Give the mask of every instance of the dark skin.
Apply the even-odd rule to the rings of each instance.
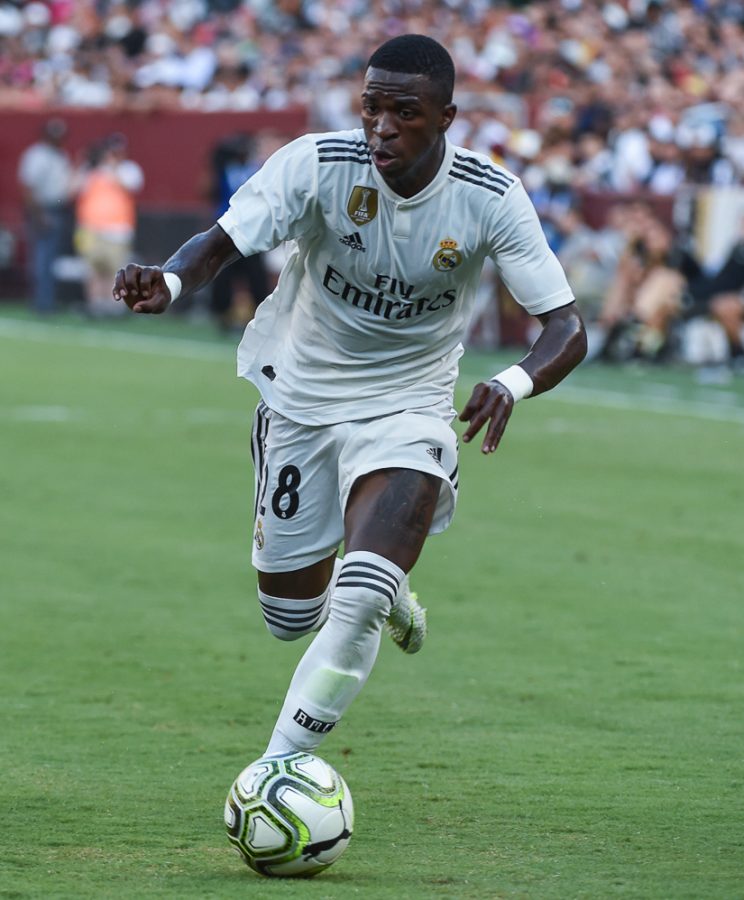
[[[395,73],[370,67],[366,74],[362,95],[362,124],[374,164],[390,188],[401,197],[410,198],[425,188],[435,177],[443,160],[446,146],[445,134],[454,119],[457,109],[451,102],[443,103],[438,90],[427,76]]]
[[[402,198],[410,198],[425,188],[437,174],[445,153],[445,134],[456,114],[456,106],[446,100],[428,77],[368,68],[362,95],[362,122],[375,166],[389,187]],[[383,469],[357,479],[347,502],[344,520],[345,551],[364,550],[380,554],[408,573],[418,559],[433,519],[440,483],[435,476],[407,469]],[[222,269],[240,257],[236,247],[218,225],[189,240],[161,268],[129,265],[117,273],[113,290],[115,299],[125,301],[136,314],[160,314],[168,308],[170,296],[162,271],[174,272],[181,278],[184,294],[208,285]],[[519,363],[534,381],[533,395],[545,392],[562,380],[583,358],[586,352],[586,333],[574,303],[538,317],[544,329],[527,355]],[[486,425],[486,432],[481,447],[484,455],[496,451],[515,405],[510,391],[498,382],[477,383],[459,418],[469,423],[462,439],[468,444]],[[306,599],[321,596],[331,579],[335,554],[304,569],[280,573],[257,573],[261,591],[276,597]]]

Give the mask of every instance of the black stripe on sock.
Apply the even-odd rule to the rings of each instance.
[[[266,615],[270,615],[285,619],[291,622],[299,622],[318,617],[320,616],[325,605],[325,601],[309,610],[299,610],[295,611],[287,610],[268,604],[261,602],[262,612]]]
[[[340,574],[337,582],[337,586],[346,586],[348,578],[360,579],[375,584],[379,584],[393,591],[396,595],[400,584],[394,580],[387,579],[379,575],[356,570],[349,570]]]
[[[320,617],[318,617],[315,621],[300,625],[290,625],[264,614],[264,618],[267,624],[273,625],[286,631],[293,632],[307,632],[312,631],[312,627],[319,621]]]
[[[340,577],[337,583],[337,588],[341,587],[345,588],[352,587],[364,587],[379,593],[389,599],[391,603],[394,601],[397,591],[387,590],[381,585],[365,581],[351,581],[345,580],[342,585]]]
[[[342,570],[337,583],[341,582],[344,578],[349,576],[357,578],[368,579],[381,583],[397,592],[400,584],[398,580],[388,574],[384,573],[379,574],[372,572],[367,572],[362,569],[357,569],[351,566],[347,569]]]
[[[399,579],[387,569],[378,565],[364,561],[356,560],[351,560],[347,562],[345,560],[340,574],[342,574],[347,568],[357,567],[361,567],[372,570],[375,572],[383,574],[389,578],[397,584],[399,584]]]

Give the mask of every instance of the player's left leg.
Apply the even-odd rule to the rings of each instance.
[[[343,538],[343,517],[339,485],[338,454],[357,427],[349,424],[322,428],[302,426],[286,420],[260,403],[255,413],[252,446],[256,475],[256,492],[253,563],[258,571],[258,595],[261,611],[269,631],[283,641],[295,640],[320,629],[327,619],[331,597],[342,562],[336,559],[336,550]],[[420,649],[426,632],[425,616],[405,578],[402,583],[387,626],[391,637],[404,652],[412,653]],[[355,444],[350,456],[356,461],[366,454]],[[347,491],[356,474],[350,472],[342,490]]]
[[[274,636],[284,641],[294,641],[321,628],[327,619],[330,605],[330,598],[342,564],[334,555],[300,569],[283,572],[258,572],[258,595],[261,611],[268,629]]]
[[[377,657],[383,625],[388,617],[402,580],[417,560],[433,520],[440,491],[440,478],[434,474],[406,469],[388,469],[369,473],[355,482],[346,507],[345,522],[346,553],[341,566],[327,622],[311,644],[298,665],[266,752],[270,754],[286,753],[298,749],[313,750],[332,729],[364,685]]]
[[[252,563],[258,572],[258,597],[262,614],[269,631],[280,640],[294,640],[319,629],[326,621],[334,577],[334,563],[337,549],[343,538],[343,516],[337,486],[338,429],[302,426],[278,415],[261,402],[256,409],[251,446],[255,470],[255,510]]]

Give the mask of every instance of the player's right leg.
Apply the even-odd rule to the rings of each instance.
[[[365,684],[377,656],[382,631],[403,579],[418,557],[432,522],[440,490],[440,478],[436,475],[404,468],[370,473],[357,481],[346,508],[346,552],[339,571],[328,620],[306,651],[297,667],[266,752],[270,755],[302,750],[313,751],[333,728]]]
[[[337,723],[365,683],[377,656],[381,633],[406,576],[416,562],[427,534],[445,529],[453,513],[457,491],[457,449],[455,436],[450,427],[451,408],[440,410],[404,413],[351,426],[338,459],[339,485],[343,508],[345,553],[335,587],[328,620],[308,648],[296,670],[268,748],[267,753],[283,753],[298,749],[313,750]]]

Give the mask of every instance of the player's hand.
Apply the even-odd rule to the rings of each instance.
[[[499,383],[491,381],[487,383],[480,383],[476,385],[466,405],[459,416],[459,421],[466,421],[470,423],[463,436],[463,442],[468,443],[479,432],[485,423],[489,423],[481,449],[484,454],[496,451],[514,407],[514,398],[508,389]]]
[[[124,300],[129,307],[134,313],[155,314],[161,314],[167,309],[171,301],[171,294],[163,278],[163,271],[158,267],[147,267],[129,263],[124,269],[120,269],[116,274],[113,289],[113,296],[116,301]]]

